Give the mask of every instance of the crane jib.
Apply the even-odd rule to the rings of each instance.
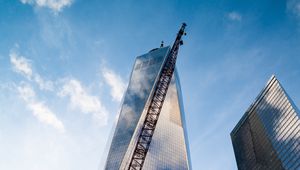
[[[155,89],[148,108],[144,121],[135,146],[134,151],[132,154],[128,168],[128,170],[141,170],[143,166],[153,135],[164,101],[168,90],[175,67],[179,46],[183,44],[181,39],[184,34],[185,36],[185,28],[187,24],[183,23],[178,33],[174,43],[164,63],[158,79],[155,85]]]

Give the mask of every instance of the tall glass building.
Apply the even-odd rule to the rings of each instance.
[[[258,96],[253,104],[249,108],[238,123],[231,133],[231,137],[238,168],[240,170],[300,170],[300,118],[299,111],[274,75],[272,76],[265,87]]]
[[[165,47],[152,50],[148,53],[137,57],[132,71],[128,87],[123,99],[123,103],[119,115],[118,121],[115,128],[106,162],[105,169],[110,170],[127,169],[133,151],[149,104],[151,95],[153,94],[155,82],[157,81],[163,63],[170,51],[170,47]],[[185,119],[178,75],[175,70],[161,112],[144,164],[143,169],[172,170],[179,170],[190,169],[190,159],[187,136],[185,125]]]

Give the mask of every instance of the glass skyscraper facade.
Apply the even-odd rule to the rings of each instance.
[[[265,87],[260,93],[253,104],[249,108],[238,123],[231,133],[231,137],[238,168],[240,170],[279,170],[283,169],[288,170],[300,170],[300,118],[299,111],[274,75],[272,76]]]
[[[132,71],[129,84],[124,96],[118,120],[115,128],[106,162],[105,169],[110,170],[127,169],[136,142],[150,101],[149,100],[153,93],[155,82],[156,82],[162,67],[162,65],[167,56],[170,51],[170,47],[164,47],[153,50],[146,54],[137,57]],[[159,169],[163,170],[176,169],[180,170],[191,169],[187,136],[186,132],[183,106],[180,88],[179,78],[176,70],[175,70],[161,112],[144,164],[143,169]]]

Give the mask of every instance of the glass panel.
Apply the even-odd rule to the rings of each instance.
[[[231,133],[232,141],[237,162],[239,169],[295,169],[300,166],[299,164],[300,156],[300,126],[299,113],[295,112],[297,110],[276,78],[272,77],[267,85],[256,99],[256,101],[250,107],[236,127]]]

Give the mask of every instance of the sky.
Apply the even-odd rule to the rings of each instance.
[[[135,57],[148,52],[149,50],[159,46],[162,39],[167,46],[173,42],[182,22],[187,22],[187,33],[178,55],[177,66],[181,82],[192,166],[196,170],[233,170],[237,168],[230,138],[230,132],[264,86],[273,73],[279,80],[296,105],[300,106],[300,0],[245,0],[241,1],[227,0],[196,1],[170,0],[159,1],[107,0],[0,0],[0,151],[0,169],[13,170],[25,169],[32,170],[63,170],[102,169],[109,138],[119,110],[123,93],[126,88]]]

